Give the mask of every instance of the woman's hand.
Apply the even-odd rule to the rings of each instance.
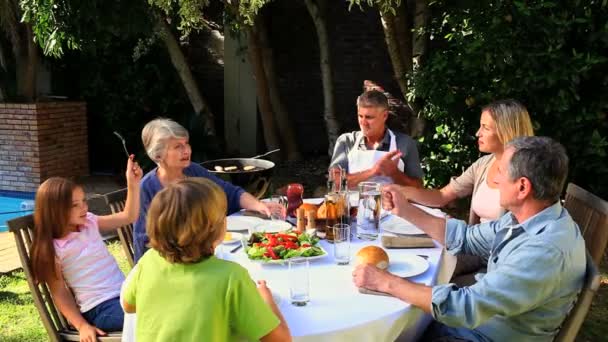
[[[133,185],[138,186],[143,174],[142,170],[138,164],[134,159],[134,155],[130,155],[127,163],[126,174],[127,185]]]
[[[79,337],[81,342],[96,342],[97,340],[97,335],[104,336],[107,334],[105,332],[99,329],[92,325],[88,324],[84,324],[78,329],[79,333]]]
[[[405,210],[407,206],[411,206],[405,194],[405,187],[392,184],[390,185],[386,185],[382,187],[382,202],[384,210],[390,210],[394,214],[398,216]]]
[[[252,209],[269,217],[270,217],[272,211],[276,211],[278,209],[274,207],[276,206],[280,206],[279,204],[275,203],[267,202],[267,203],[256,200],[257,202],[254,208]]]

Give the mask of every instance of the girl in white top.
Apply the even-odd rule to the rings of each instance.
[[[114,331],[122,329],[124,314],[120,306],[119,299],[120,287],[125,278],[115,260],[109,253],[100,234],[134,222],[139,214],[139,182],[142,176],[142,171],[130,155],[127,165],[126,175],[128,192],[124,210],[119,213],[103,216],[97,216],[89,212],[83,189],[71,181],[63,178],[55,177],[46,180],[39,188],[36,194],[34,217],[34,236],[31,252],[32,271],[37,282],[47,282],[54,301],[60,311],[79,332],[81,341],[97,341],[97,335],[105,335],[105,331]]]

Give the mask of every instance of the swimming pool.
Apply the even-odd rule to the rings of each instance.
[[[33,210],[26,210],[33,207],[34,193],[0,193],[0,233],[8,230],[6,223],[7,220],[26,215],[31,214]]]

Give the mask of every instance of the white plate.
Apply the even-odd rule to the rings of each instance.
[[[254,232],[264,232],[273,233],[280,232],[291,229],[293,226],[289,223],[285,221],[276,221],[266,220],[262,220],[254,226]]]
[[[416,255],[408,255],[398,258],[401,260],[390,261],[388,271],[400,277],[404,278],[411,277],[424,273],[429,267],[428,261]]]
[[[252,216],[232,215],[227,217],[227,231],[247,231],[257,225],[265,221],[260,218]]]
[[[221,243],[224,244],[233,244],[237,242],[240,242],[242,237],[243,237],[243,234],[236,232],[230,232],[231,236],[231,239],[229,240],[225,240]]]
[[[384,219],[380,222],[380,227],[383,231],[397,234],[408,235],[416,235],[425,234],[424,232],[408,221],[398,216],[394,215],[390,215]]]

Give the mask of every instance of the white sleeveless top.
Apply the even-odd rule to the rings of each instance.
[[[498,219],[501,215],[502,211],[500,204],[500,194],[498,188],[490,188],[487,183],[487,173],[480,183],[477,191],[472,196],[471,208],[480,219],[481,223]]]
[[[125,278],[114,258],[109,252],[100,234],[96,215],[87,212],[86,223],[78,232],[72,232],[62,239],[53,239],[56,257],[61,266],[61,272],[66,283],[73,293],[81,312],[86,312],[105,301],[119,297],[121,285]]]

